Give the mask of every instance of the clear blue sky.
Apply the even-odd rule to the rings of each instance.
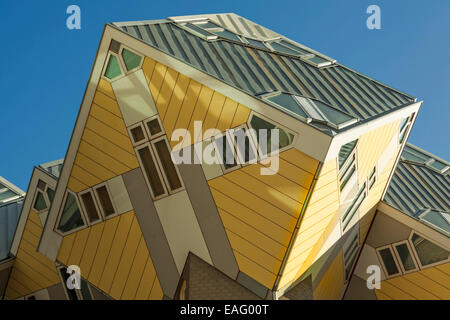
[[[391,1],[339,0],[252,1],[248,0],[206,1],[167,0],[163,1],[140,0],[114,1],[107,0],[37,1],[2,1],[0,3],[1,74],[0,79],[0,174],[26,191],[33,166],[64,157],[72,132],[103,28],[106,22],[159,19],[177,15],[234,12],[336,59],[341,63],[425,101],[409,141],[445,159],[450,160],[449,135],[450,104],[447,95],[450,90],[450,0],[401,0]],[[366,8],[371,4],[379,5],[382,13],[382,30],[372,32],[366,28]],[[66,8],[72,4],[80,5],[82,15],[82,29],[71,31],[66,28]]]

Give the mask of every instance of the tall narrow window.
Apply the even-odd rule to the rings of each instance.
[[[366,196],[366,192],[365,190],[366,186],[365,182],[364,184],[360,189],[357,195],[351,204],[347,209],[344,214],[342,218],[342,228],[344,232],[350,224],[352,220],[352,219],[364,200]]]
[[[105,217],[107,217],[115,214],[115,210],[108,191],[107,187],[105,185],[98,187],[95,190],[100,206]]]
[[[90,190],[80,195],[82,202],[84,208],[89,222],[92,223],[96,222],[100,220],[100,218],[95,201]]]
[[[383,263],[385,271],[386,271],[388,276],[393,276],[399,274],[400,274],[397,264],[393,255],[390,247],[385,247],[387,248],[380,249],[379,248],[378,253]]]
[[[351,154],[356,145],[357,141],[358,140],[354,140],[354,141],[348,143],[342,146],[339,152],[339,169],[341,169],[343,165]]]
[[[237,151],[240,164],[249,163],[255,163],[257,160],[257,151],[250,133],[245,126],[235,129],[233,133],[234,138],[234,142],[236,146]]]
[[[175,166],[171,158],[171,157],[167,141],[163,139],[153,143],[157,154],[159,156],[160,162],[169,185],[170,191],[174,191],[182,187],[181,181],[179,177]]]
[[[78,297],[77,293],[75,289],[69,289],[67,285],[67,282],[69,278],[69,274],[67,272],[67,268],[60,268],[59,270],[62,280],[64,288],[69,298],[69,300],[79,300]]]
[[[78,205],[76,198],[71,192],[67,192],[65,202],[61,213],[60,218],[57,229],[64,233],[71,231],[85,225],[80,211]]]
[[[47,187],[46,191],[48,199],[49,199],[50,203],[52,203],[54,198],[55,192],[54,190],[48,187]]]
[[[214,139],[215,146],[222,163],[224,169],[227,170],[231,169],[237,166],[237,162],[235,160],[235,150],[233,145],[229,140],[226,134],[222,136]]]
[[[138,150],[138,154],[146,176],[151,188],[154,197],[157,197],[166,194],[166,192],[161,179],[158,173],[158,170],[155,163],[153,159],[152,153],[149,147],[146,146]]]
[[[393,245],[394,247],[404,272],[408,272],[410,271],[417,270],[417,267],[408,245],[406,241],[405,243],[395,244]]]

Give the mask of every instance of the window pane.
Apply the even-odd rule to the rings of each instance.
[[[389,248],[386,248],[379,251],[381,257],[386,270],[389,276],[394,275],[399,273],[399,271],[397,267],[393,256]]]
[[[342,165],[343,165],[351,153],[356,145],[357,141],[358,140],[354,140],[354,141],[348,143],[342,146],[339,152],[339,169],[341,169]]]
[[[283,148],[291,144],[293,140],[294,136],[291,134],[269,122],[256,116],[253,116],[250,122],[251,127],[256,130],[257,142],[261,148],[260,135],[259,129],[260,130],[262,129],[267,130],[267,153],[271,153],[271,129],[279,129],[279,149]],[[265,150],[260,150],[263,151]]]
[[[298,56],[302,54],[296,50],[295,51],[276,42],[270,42],[270,44],[275,51],[277,51],[291,55]]]
[[[449,256],[449,251],[448,251],[429,241],[414,233],[412,237],[412,242],[415,248],[420,261],[423,266],[425,266],[441,261],[447,260]]]
[[[105,215],[105,216],[109,216],[115,213],[115,211],[106,186],[102,186],[96,189],[96,190],[99,201]]]
[[[157,119],[150,120],[147,124],[150,134],[153,136],[157,134],[162,132],[162,130]]]
[[[238,36],[226,30],[222,31],[211,31],[215,34],[221,37],[231,40],[241,42],[241,41],[238,37]]]
[[[442,171],[445,167],[446,169],[447,165],[439,161],[436,160],[429,165],[439,171]]]
[[[113,79],[118,76],[122,73],[120,68],[119,63],[116,57],[117,56],[111,55],[105,72],[105,77],[110,78],[108,79]]]
[[[396,245],[395,248],[400,258],[400,260],[402,264],[405,271],[409,271],[417,268],[415,264],[412,256],[407,245],[408,244],[403,243],[403,244]]]
[[[306,59],[318,65],[324,63],[329,61],[327,60],[326,60],[320,57],[316,56]]]
[[[170,152],[168,148],[166,140],[161,140],[157,142],[156,141],[155,146],[156,150],[169,183],[170,188],[172,191],[181,188],[181,182],[179,178],[174,164],[171,158]]]
[[[267,47],[263,44],[264,43],[260,41],[247,38],[246,39],[249,43],[250,44],[252,45],[263,49],[267,49]]]
[[[93,198],[91,192],[86,192],[88,193],[85,193],[81,196],[83,203],[85,209],[90,223],[100,220],[99,219],[99,215]]]
[[[42,193],[38,191],[35,202],[33,207],[34,207],[35,210],[40,211],[46,209],[47,209],[47,205],[45,201],[45,199]]]
[[[253,144],[250,143],[249,134],[250,134],[246,129],[242,128],[239,129],[234,131],[234,137],[237,148],[239,151],[240,156],[244,158],[241,160],[245,163],[246,163],[255,159],[256,159],[256,154],[254,149],[253,148]]]
[[[69,289],[67,286],[67,281],[69,277],[69,275],[66,268],[62,268],[60,269],[59,269],[62,279],[64,287],[68,295],[70,300],[78,300],[78,298],[75,289]]]
[[[219,155],[226,170],[227,169],[232,168],[236,166],[237,164],[235,160],[235,152],[234,147],[230,144],[226,138],[226,136],[221,136],[223,137],[216,138],[215,141],[216,146],[218,150]]]
[[[84,225],[80,211],[77,204],[75,196],[71,193],[68,193],[66,199],[59,224],[58,229],[63,232],[67,232],[71,230],[75,229]]]
[[[282,45],[287,47],[299,53],[300,54],[308,54],[308,52],[301,48],[291,43],[284,40],[281,40],[280,42]]]
[[[55,192],[53,189],[49,188],[47,188],[46,192],[49,200],[50,202],[51,203],[52,203],[54,198]]]
[[[151,187],[154,196],[158,196],[164,194],[165,192],[164,188],[160,179],[158,175],[158,172],[148,147],[144,147],[138,151],[140,158],[144,168],[144,172],[145,172]]]
[[[83,279],[81,279],[81,283],[80,290],[84,301],[85,300],[93,300],[87,282]]]
[[[268,97],[267,99],[292,112],[301,116],[305,118],[309,117],[308,116],[292,96],[292,95],[282,93],[277,95]]]
[[[450,223],[448,217],[450,217],[449,213],[434,211],[430,211],[429,213],[422,217],[420,218],[428,222],[445,231],[449,234],[450,234]]]
[[[123,60],[128,71],[133,69],[139,66],[142,58],[138,55],[128,50],[124,49],[123,48],[122,54]]]
[[[130,130],[132,135],[133,140],[136,144],[137,143],[145,139],[145,136],[143,130],[141,126],[139,126]]]
[[[340,186],[340,191],[342,191],[350,179],[353,175],[356,169],[356,167],[357,166],[353,165],[347,175],[344,176],[344,180],[342,182]]]
[[[205,30],[204,30],[196,25],[189,23],[184,26],[206,37],[211,36],[212,34]]]
[[[408,130],[409,125],[408,127],[404,129],[401,133],[399,137],[399,143],[403,143],[403,141],[405,137]]]

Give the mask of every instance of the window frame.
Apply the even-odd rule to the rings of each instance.
[[[121,43],[120,48],[119,46],[119,51],[118,56],[119,54],[121,59],[123,70],[127,71],[124,73],[127,74],[132,73],[142,68],[143,63],[145,59],[145,57],[144,55],[139,53],[135,50],[129,47],[125,46]],[[141,60],[138,66],[129,70],[128,71],[124,60],[123,59],[122,53],[124,49],[133,53],[141,57]]]
[[[394,249],[391,244],[376,248],[376,252],[378,259],[387,279],[397,277],[402,275],[402,270],[400,266],[396,256],[394,252],[393,253]],[[387,271],[386,267],[380,253],[380,251],[388,248],[393,258],[395,264],[397,268],[398,272],[394,274],[390,275]]]
[[[369,192],[374,186],[377,180],[378,176],[377,164],[376,163],[374,167],[372,170],[369,174],[367,180],[367,192]]]
[[[166,134],[160,118],[158,115],[155,115],[142,121],[145,132],[146,132],[148,141],[159,138],[160,137],[165,135]],[[156,119],[157,120],[161,129],[161,132],[153,135],[150,133],[150,129],[148,127],[148,123]]]
[[[342,195],[347,194],[348,190],[349,183],[354,175],[356,175],[356,183],[358,183],[358,168],[359,170],[358,161],[358,155],[357,151],[358,147],[359,139],[358,139],[355,145],[350,153],[347,158],[342,165],[340,169],[339,164],[339,152],[336,158],[336,164],[338,171],[339,193],[340,199]],[[355,168],[354,172],[350,176],[346,175],[351,172],[353,165]],[[341,148],[347,144],[346,143],[341,145],[339,151],[340,153]],[[342,186],[347,176],[348,178],[343,187]],[[354,142],[353,140],[347,143]]]
[[[147,186],[152,197],[154,201],[155,201],[168,196],[169,194],[163,178],[162,175],[160,167],[159,169],[159,164],[156,160],[156,156],[154,153],[153,148],[150,142],[148,141],[134,148],[135,149],[135,153],[137,157],[141,171],[145,179]],[[155,165],[157,169],[157,174],[160,180],[164,190],[164,193],[160,195],[156,196],[153,192],[153,190],[150,182],[147,176],[141,157],[138,151],[145,148],[148,148],[151,156]]]
[[[42,214],[46,212],[50,209],[50,202],[45,191],[39,188],[36,188],[36,191],[33,198],[32,205],[32,210],[36,212],[38,215]],[[45,204],[46,204],[46,208],[39,210],[38,210],[34,207],[38,196],[38,193],[41,193],[44,198]]]
[[[231,137],[228,131],[225,131],[225,132],[219,135],[212,137],[212,142],[214,147],[215,153],[215,155],[217,159],[220,163],[219,164],[222,170],[223,174],[226,174],[236,170],[238,170],[242,168],[242,164],[239,163],[236,158],[238,156],[233,137]],[[232,148],[233,152],[233,157],[236,164],[236,165],[230,168],[226,168],[225,165],[224,160],[220,153],[218,145],[216,142],[216,140],[221,138],[225,138],[228,143]],[[225,153],[225,150],[221,150],[224,151]]]
[[[122,78],[126,76],[126,72],[123,70],[126,70],[123,64],[121,57],[117,54],[109,50],[102,70],[101,77],[103,79],[109,82],[113,82]],[[118,61],[120,70],[122,74],[112,79],[108,78],[105,74],[107,69],[111,54],[112,55],[114,55]],[[121,52],[121,50],[122,44],[120,48],[119,47],[119,52]]]
[[[229,133],[234,145],[233,146],[235,150],[235,159],[238,165],[241,165],[241,167],[245,167],[250,165],[255,164],[261,159],[260,151],[255,142],[256,138],[251,129],[256,130],[248,127],[247,123],[245,123],[236,127],[228,130],[233,130],[232,133],[227,130],[228,134]],[[252,160],[245,162],[245,155],[242,155],[234,138],[235,138],[234,132],[242,129],[245,131],[245,135],[249,140],[250,146],[255,156],[254,160]],[[230,135],[233,134],[233,136]]]
[[[344,243],[342,249],[343,264],[344,272],[344,283],[348,283],[351,278],[352,272],[356,264],[358,259],[358,255],[362,247],[361,243],[360,242],[360,235],[359,228],[357,228],[352,232],[356,235],[349,234],[349,239],[351,237],[352,241],[347,242],[346,240]],[[353,247],[352,245],[353,243],[357,244],[355,253],[350,257],[354,257],[354,259],[352,263],[352,258],[348,257],[351,259],[346,260],[345,255],[346,251]],[[346,271],[348,266],[350,267],[350,272],[349,270],[348,278],[347,276]],[[356,238],[356,243],[352,240]]]
[[[438,246],[445,250],[450,251],[450,250],[441,244],[440,243],[438,244],[434,241],[430,240],[429,238],[425,236],[421,233],[414,230],[412,230],[410,235],[408,238],[408,240],[410,244],[415,258],[418,265],[421,270],[450,262],[450,253],[446,260],[439,261],[425,266],[422,265],[420,258],[414,245],[412,239],[414,233],[421,237],[437,246]]]
[[[134,147],[138,146],[144,143],[149,140],[146,125],[142,122],[138,122],[135,124],[131,125],[127,127],[128,133],[133,146]],[[134,140],[132,132],[133,128],[134,129],[138,127],[141,127],[142,132],[143,130],[144,138],[136,143],[135,140]]]
[[[85,217],[83,212],[81,209],[81,205],[78,198],[76,193],[67,188],[64,195],[62,204],[59,209],[58,218],[55,224],[54,231],[63,236],[63,237],[76,232],[84,229],[88,227],[88,224]],[[77,203],[80,214],[83,221],[84,225],[81,226],[66,232],[59,230],[59,226],[60,222],[67,198],[69,193],[70,193],[74,196],[75,200]]]
[[[181,185],[182,186],[178,188],[171,191],[169,185],[170,187],[169,179],[166,175],[166,174],[163,168],[162,162],[159,156],[155,145],[156,143],[161,141],[165,141],[168,148],[169,154],[171,153],[170,150],[170,145],[166,135],[165,137],[164,135],[159,137],[151,140],[150,139],[150,144],[153,149],[154,159],[156,159],[156,162],[161,175],[162,175],[163,179],[163,184],[165,184],[165,188],[169,195],[171,195],[179,192],[185,189],[185,186],[180,173],[178,167],[174,162],[173,164],[175,169],[179,180]]]
[[[364,201],[367,197],[367,184],[368,183],[364,182],[363,186],[359,187],[357,192],[355,196],[351,201],[349,206],[344,210],[340,217],[341,230],[341,234],[343,234],[347,231],[350,226],[351,223],[361,207],[363,205]],[[350,213],[354,210],[353,214]]]
[[[99,223],[103,222],[105,218],[104,217],[99,207],[98,200],[95,195],[94,186],[93,188],[89,188],[82,191],[78,192],[77,196],[79,197],[79,204],[80,202],[82,208],[80,208],[84,213],[87,223],[88,221],[88,226],[92,226]],[[98,220],[92,223],[89,221],[89,217],[83,201],[82,196],[88,193],[90,193],[97,211],[98,216]]]
[[[410,242],[408,240],[404,240],[391,244],[393,250],[401,269],[401,272],[404,274],[415,272],[420,270],[418,262],[412,250]],[[400,256],[397,250],[396,245],[406,244],[407,246],[413,261],[415,265],[415,268],[411,270],[407,271],[405,270]]]
[[[68,289],[67,284],[62,275],[62,271],[60,271],[65,269],[65,272],[67,272],[67,267],[63,265],[61,265],[57,267],[57,272],[64,290],[65,295],[67,300],[72,301],[85,300],[81,291],[81,289]],[[94,295],[93,295],[90,283],[85,279],[83,279],[80,274],[80,282],[83,281],[87,284],[87,287],[92,298],[93,301],[94,299]],[[72,300],[70,299],[69,290],[74,290],[77,298],[77,300]],[[81,282],[80,285],[81,287]]]
[[[103,221],[105,221],[115,217],[119,215],[118,211],[111,195],[112,194],[108,185],[107,181],[105,181],[92,187],[92,192],[94,196],[94,201],[96,202],[99,209],[100,219],[101,222],[103,217]],[[112,205],[114,210],[114,214],[107,216],[106,215],[98,195],[97,189],[101,188],[101,187],[105,186]]]
[[[274,155],[279,154],[283,152],[292,148],[296,143],[298,138],[298,134],[294,131],[265,116],[252,110],[248,118],[246,123],[248,129],[254,129],[255,131],[259,131],[251,126],[251,121],[253,118],[255,116],[263,120],[272,124],[277,128],[284,130],[287,133],[292,134],[293,138],[290,144],[275,151],[271,150],[271,154],[262,155],[260,151],[258,140],[256,136],[252,134],[253,136],[253,141],[255,144],[259,157],[259,161],[264,159],[269,158]]]

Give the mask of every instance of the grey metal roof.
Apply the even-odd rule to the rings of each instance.
[[[450,182],[450,163],[431,154],[413,145],[408,143],[405,147],[400,160],[397,166],[383,201],[388,204],[413,217],[426,224],[430,225],[450,237],[448,232],[450,224]]]
[[[413,102],[416,99],[337,63],[325,67],[319,68],[296,56],[254,46],[241,42],[229,40],[219,36],[217,40],[208,40],[187,30],[172,20],[158,20],[156,21],[145,21],[116,23],[112,25],[134,37],[210,75],[255,97],[268,92],[280,91],[316,99],[334,107],[339,110],[361,120],[367,120]],[[224,28],[243,36],[251,36],[263,40],[279,35],[248,20],[233,14],[209,15],[195,17],[213,17],[215,22]],[[327,57],[289,39],[281,37],[285,40],[309,53]]]
[[[49,162],[39,165],[39,169],[40,168],[54,176],[56,178],[58,178],[61,171],[63,165],[64,159],[61,159],[57,160]]]
[[[7,259],[9,254],[11,245],[14,235],[24,199],[25,193],[5,179],[0,176],[0,261]]]

